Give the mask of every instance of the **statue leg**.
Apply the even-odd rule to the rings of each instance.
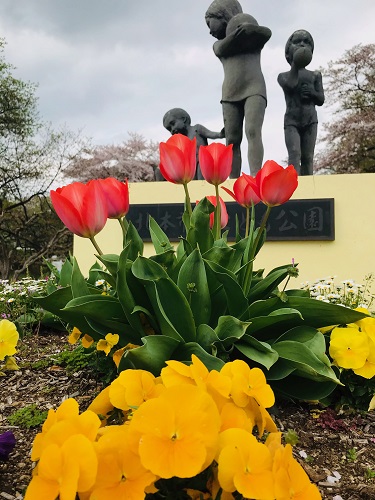
[[[251,175],[255,176],[262,166],[264,152],[262,140],[262,128],[266,106],[267,103],[264,97],[259,95],[255,95],[247,98],[245,102],[245,132],[248,143],[248,159]]]
[[[293,165],[299,175],[301,175],[301,139],[300,134],[298,130],[295,126],[289,125],[284,128],[285,141],[288,153],[288,165]]]
[[[222,102],[222,104],[226,141],[226,145],[233,144],[233,155],[232,170],[229,178],[238,178],[241,174],[241,144],[243,132],[244,107],[243,102]]]
[[[317,135],[317,130],[318,124],[314,123],[305,128],[301,136],[301,175],[313,175],[313,166],[314,152]]]

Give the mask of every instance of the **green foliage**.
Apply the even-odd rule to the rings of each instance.
[[[364,477],[367,481],[371,480],[375,478],[375,471],[369,468],[366,468],[364,473]]]
[[[282,435],[284,435],[285,442],[286,444],[290,444],[292,446],[296,446],[294,445],[298,444],[299,440],[298,434],[293,430],[290,429]]]
[[[71,374],[79,371],[88,367],[92,364],[92,359],[93,353],[87,353],[83,347],[79,346],[73,350],[64,350],[59,353],[55,355],[51,356],[51,358],[56,365],[61,366],[66,368],[67,373]]]
[[[357,460],[358,456],[356,449],[357,448],[349,448],[346,453],[346,459],[351,462],[355,462]]]
[[[48,411],[43,411],[37,408],[36,404],[32,404],[20,409],[16,411],[6,418],[12,425],[16,425],[28,429],[40,426],[44,422],[47,417]]]
[[[168,358],[190,363],[192,354],[197,355],[209,369],[220,369],[226,361],[242,358],[252,366],[261,366],[274,390],[286,397],[314,400],[326,397],[340,383],[327,357],[325,340],[318,328],[329,325],[351,323],[366,316],[362,313],[331,304],[316,301],[300,290],[280,291],[278,287],[296,273],[295,265],[278,266],[263,277],[263,271],[253,269],[254,257],[264,241],[261,231],[252,224],[250,234],[231,245],[223,238],[215,240],[209,226],[209,215],[213,208],[204,198],[195,208],[191,217],[183,216],[188,225],[186,233],[175,252],[165,234],[152,218],[150,222],[150,230],[156,254],[148,259],[142,256],[143,247],[134,227],[129,223],[122,253],[118,255],[100,255],[100,261],[107,269],[92,267],[88,281],[83,278],[75,259],[64,265],[60,278],[62,287],[56,287],[49,295],[37,299],[41,306],[97,341],[110,332],[119,334],[118,350],[130,343],[140,346],[125,351],[119,366],[120,371],[129,368],[141,368],[158,375]],[[95,286],[98,275],[108,282],[108,292],[102,295],[102,286]]]

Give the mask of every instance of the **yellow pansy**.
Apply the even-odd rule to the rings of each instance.
[[[127,345],[118,350],[114,352],[112,358],[117,368],[118,368],[119,364],[124,353],[129,350],[139,347],[139,345],[131,344],[133,343],[128,343]]]
[[[270,450],[263,444],[258,442],[256,438],[250,433],[242,429],[228,429],[220,434],[219,443],[220,454],[218,460],[218,477],[220,485],[225,491],[232,492],[237,491],[247,498],[267,500],[274,500],[273,476],[271,471],[272,465],[272,460]]]
[[[125,411],[131,408],[136,408],[149,399],[157,397],[165,388],[163,385],[157,383],[154,375],[147,371],[143,370],[128,369],[121,372],[117,378],[111,383],[109,391],[109,398],[111,403],[116,407]]]
[[[282,446],[276,449],[273,462],[273,471],[275,483],[275,495],[277,499],[316,500],[321,500],[321,496],[318,489],[315,485],[311,484],[308,476],[300,464],[292,457],[292,448],[290,444],[288,444],[284,447]]]
[[[364,365],[369,354],[369,345],[367,333],[359,331],[355,326],[349,326],[345,328],[339,326],[333,330],[331,334],[329,353],[337,365],[343,368],[350,369],[356,369],[360,368]]]
[[[97,346],[97,350],[100,351],[104,351],[107,356],[110,352],[113,346],[114,347],[119,341],[119,336],[118,334],[114,334],[108,333],[105,337],[105,339],[102,339],[98,341]]]
[[[274,394],[269,384],[267,384],[265,376],[262,370],[258,368],[250,369],[247,363],[241,360],[237,360],[228,363],[220,370],[222,374],[230,377],[232,381],[231,394],[232,399],[238,406],[243,407],[247,406],[250,398],[254,398],[260,405],[266,408],[273,406],[275,399]]]
[[[14,357],[12,356],[7,356],[4,366],[2,366],[2,369],[6,371],[17,371],[20,369]]]
[[[134,451],[127,426],[117,427],[115,431],[104,434],[97,443],[96,448],[98,459],[98,471],[96,481],[89,500],[136,499],[140,499],[145,497],[145,488],[151,484],[157,479],[156,476],[142,466],[139,455]]]
[[[109,394],[110,386],[108,386],[100,392],[94,399],[87,409],[102,417],[106,417],[108,413],[114,409],[114,407],[109,398]],[[107,424],[105,419],[100,422],[102,427]]]
[[[16,347],[19,337],[16,326],[10,321],[6,319],[0,320],[0,360],[4,360],[5,357],[14,355],[17,352]]]
[[[69,437],[63,442],[61,446],[57,444],[50,444],[44,450],[38,463],[37,474],[33,476],[25,495],[25,500],[54,500],[59,496],[65,500],[75,500],[77,492],[83,492],[89,490],[94,484],[97,471],[97,458],[92,442],[83,435],[77,434]]]
[[[215,455],[216,447],[220,425],[220,417],[216,405],[210,396],[203,390],[195,386],[185,385],[166,388],[158,398],[149,400],[142,404],[134,414],[129,425],[130,430],[139,434],[139,453],[143,466],[162,478],[181,477],[192,477],[201,472],[212,462]]]
[[[370,338],[368,338],[369,352],[368,356],[367,357],[363,366],[359,368],[353,370],[355,374],[365,378],[370,379],[375,376],[375,342]]]
[[[73,344],[77,343],[82,334],[81,332],[78,328],[74,327],[72,331],[70,333],[68,339],[68,343]]]
[[[87,334],[86,334],[82,337],[81,342],[82,346],[87,349],[88,348],[93,344],[94,340],[92,337]]]

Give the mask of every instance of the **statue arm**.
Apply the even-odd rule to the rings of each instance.
[[[226,57],[250,51],[261,50],[265,44],[270,38],[272,34],[271,30],[268,28],[248,23],[243,23],[232,33],[231,33],[222,40],[220,40],[214,44],[214,52],[217,57]]]
[[[201,136],[206,139],[221,139],[225,137],[224,127],[220,132],[215,132],[208,129],[202,125],[197,125],[196,128],[197,133]]]
[[[278,81],[279,85],[283,88],[283,90],[287,92],[291,92],[295,90],[298,84],[298,70],[297,66],[293,63],[292,63],[290,71],[284,73],[280,73],[278,77]]]
[[[317,72],[314,72],[315,79],[314,80],[314,89],[315,91],[313,96],[314,100],[314,103],[319,106],[323,106],[325,98],[324,93],[321,73],[319,71],[315,71]]]

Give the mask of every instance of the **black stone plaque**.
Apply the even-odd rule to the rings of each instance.
[[[280,206],[272,208],[267,224],[267,241],[306,240],[324,240],[331,241],[335,239],[334,224],[334,198],[314,199],[291,200]],[[183,204],[173,203],[169,204],[136,204],[131,206],[126,219],[132,222],[144,241],[150,241],[150,236],[148,228],[148,215],[152,216],[167,235],[171,241],[176,240],[185,233],[182,218],[184,208]],[[228,227],[229,231],[228,239],[235,238],[236,214],[239,221],[241,235],[244,236],[245,226],[246,210],[235,202],[226,202],[229,219]],[[266,209],[265,205],[259,204],[255,206],[256,220],[256,226],[259,226]]]

